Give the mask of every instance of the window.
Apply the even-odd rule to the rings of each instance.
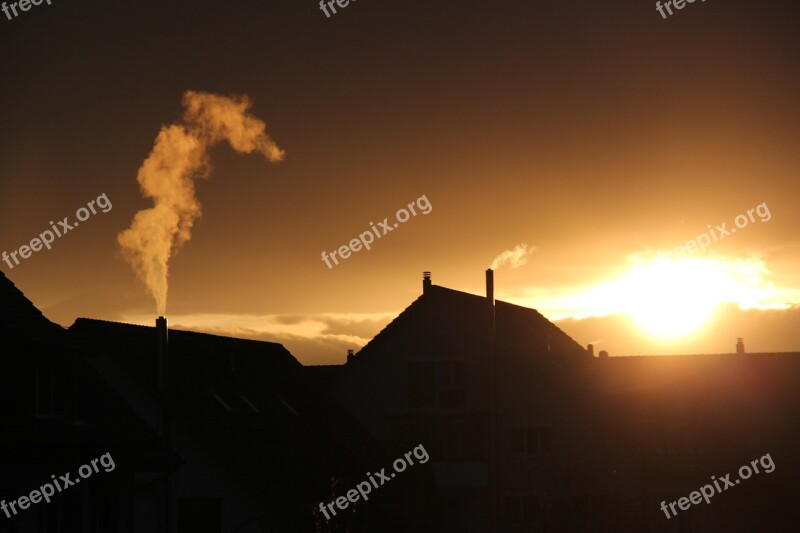
[[[515,455],[540,455],[552,453],[552,428],[512,428],[512,438],[513,450]]]
[[[505,502],[505,518],[506,526],[516,528],[537,526],[541,524],[541,510],[537,496],[508,496]]]
[[[463,362],[457,361],[442,361],[437,363],[437,370],[438,384],[443,387],[454,387],[463,385]]]
[[[409,363],[408,380],[409,405],[411,409],[462,409],[465,404],[464,377],[463,361],[447,360],[449,361],[437,361],[413,362]]]

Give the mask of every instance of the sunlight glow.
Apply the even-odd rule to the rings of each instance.
[[[529,292],[520,304],[535,307],[554,321],[569,317],[579,319],[591,316],[626,315],[643,331],[654,337],[662,339],[675,339],[693,334],[702,328],[721,304],[732,303],[743,309],[785,308],[788,300],[785,291],[777,290],[769,279],[770,273],[761,259],[751,259],[711,257],[697,258],[674,258],[663,255],[647,255],[633,254],[627,258],[629,265],[607,281],[587,287],[564,287],[555,292]]]
[[[697,330],[709,319],[717,306],[726,301],[741,302],[749,298],[750,288],[725,265],[705,260],[680,260],[676,262],[665,258],[659,258],[648,263],[636,264],[619,285],[620,291],[619,296],[628,315],[646,332],[660,338],[674,338],[684,336]]]

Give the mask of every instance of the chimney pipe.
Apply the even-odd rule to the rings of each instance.
[[[169,354],[168,337],[168,325],[166,317],[160,316],[156,319],[158,385],[159,397],[159,414],[158,433],[167,443],[171,442],[169,409],[167,403],[167,387]],[[160,512],[160,531],[169,532],[170,503],[170,496],[169,477],[159,486]]]
[[[736,351],[737,354],[745,354],[745,349],[743,341],[743,338],[737,338]]]
[[[346,362],[349,363],[354,359],[354,350],[352,349],[348,349],[347,352],[347,358]]]
[[[490,312],[490,318],[491,334],[494,343],[494,337],[496,333],[496,317],[495,312],[494,287],[493,270],[490,268],[486,270],[486,296]]]
[[[594,348],[593,344],[588,344],[587,346],[587,350],[590,356],[593,357],[594,357]]]
[[[169,353],[168,342],[168,329],[167,320],[164,316],[159,316],[156,321],[157,344],[158,350],[157,354],[158,376],[158,387],[159,391],[164,392],[167,387],[167,380]]]
[[[426,271],[424,272],[423,273],[423,294],[427,294],[432,286],[431,273],[430,271]]]
[[[167,320],[164,316],[159,316],[156,321],[157,351],[157,382],[160,402],[159,415],[159,434],[169,442],[170,437],[169,422],[169,416],[167,404],[168,364],[169,357],[168,336],[168,327]]]

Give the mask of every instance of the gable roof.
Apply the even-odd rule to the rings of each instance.
[[[61,345],[67,341],[64,329],[48,320],[2,271],[0,273],[0,330],[10,335],[13,331],[13,336],[26,346],[37,346],[44,347],[48,345]]]
[[[451,352],[462,347],[484,346],[488,352],[492,335],[491,308],[484,297],[435,285],[431,285],[425,292],[405,309],[355,355],[354,364],[386,349],[397,350],[409,349],[422,342],[434,349],[445,348]],[[543,354],[553,355],[561,359],[589,358],[588,352],[559,328],[536,310],[496,300],[494,309],[495,351],[499,356],[529,358]]]

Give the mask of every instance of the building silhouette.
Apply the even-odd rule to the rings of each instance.
[[[0,493],[8,502],[33,490],[53,474],[74,471],[89,459],[111,451],[118,468],[9,518],[0,514],[0,531],[206,532],[259,531],[325,532],[752,531],[792,531],[797,518],[800,390],[800,353],[748,353],[739,338],[734,353],[648,357],[612,357],[579,344],[535,310],[495,300],[493,272],[486,271],[486,295],[475,295],[435,285],[429,272],[424,275],[421,295],[343,365],[303,366],[280,344],[169,330],[168,351],[159,355],[157,328],[79,318],[67,331],[49,322],[4,276],[0,280],[0,329],[3,341],[3,466]],[[431,456],[328,521],[317,507],[343,496],[362,480],[420,444]],[[727,475],[737,480],[740,466],[754,464],[762,470],[704,501],[668,516],[662,508]],[[769,454],[773,471],[765,471],[763,459]]]
[[[2,349],[2,371],[0,375],[0,410],[2,417],[0,476],[0,501],[13,502],[68,472],[75,481],[79,467],[109,452],[115,467],[110,473],[101,469],[81,484],[66,487],[48,502],[42,502],[0,513],[0,532],[132,531],[129,524],[140,523],[144,529],[158,520],[158,480],[166,478],[178,467],[180,460],[113,387],[92,368],[85,355],[90,348],[60,327],[48,321],[4,275],[0,274],[0,345]]]

